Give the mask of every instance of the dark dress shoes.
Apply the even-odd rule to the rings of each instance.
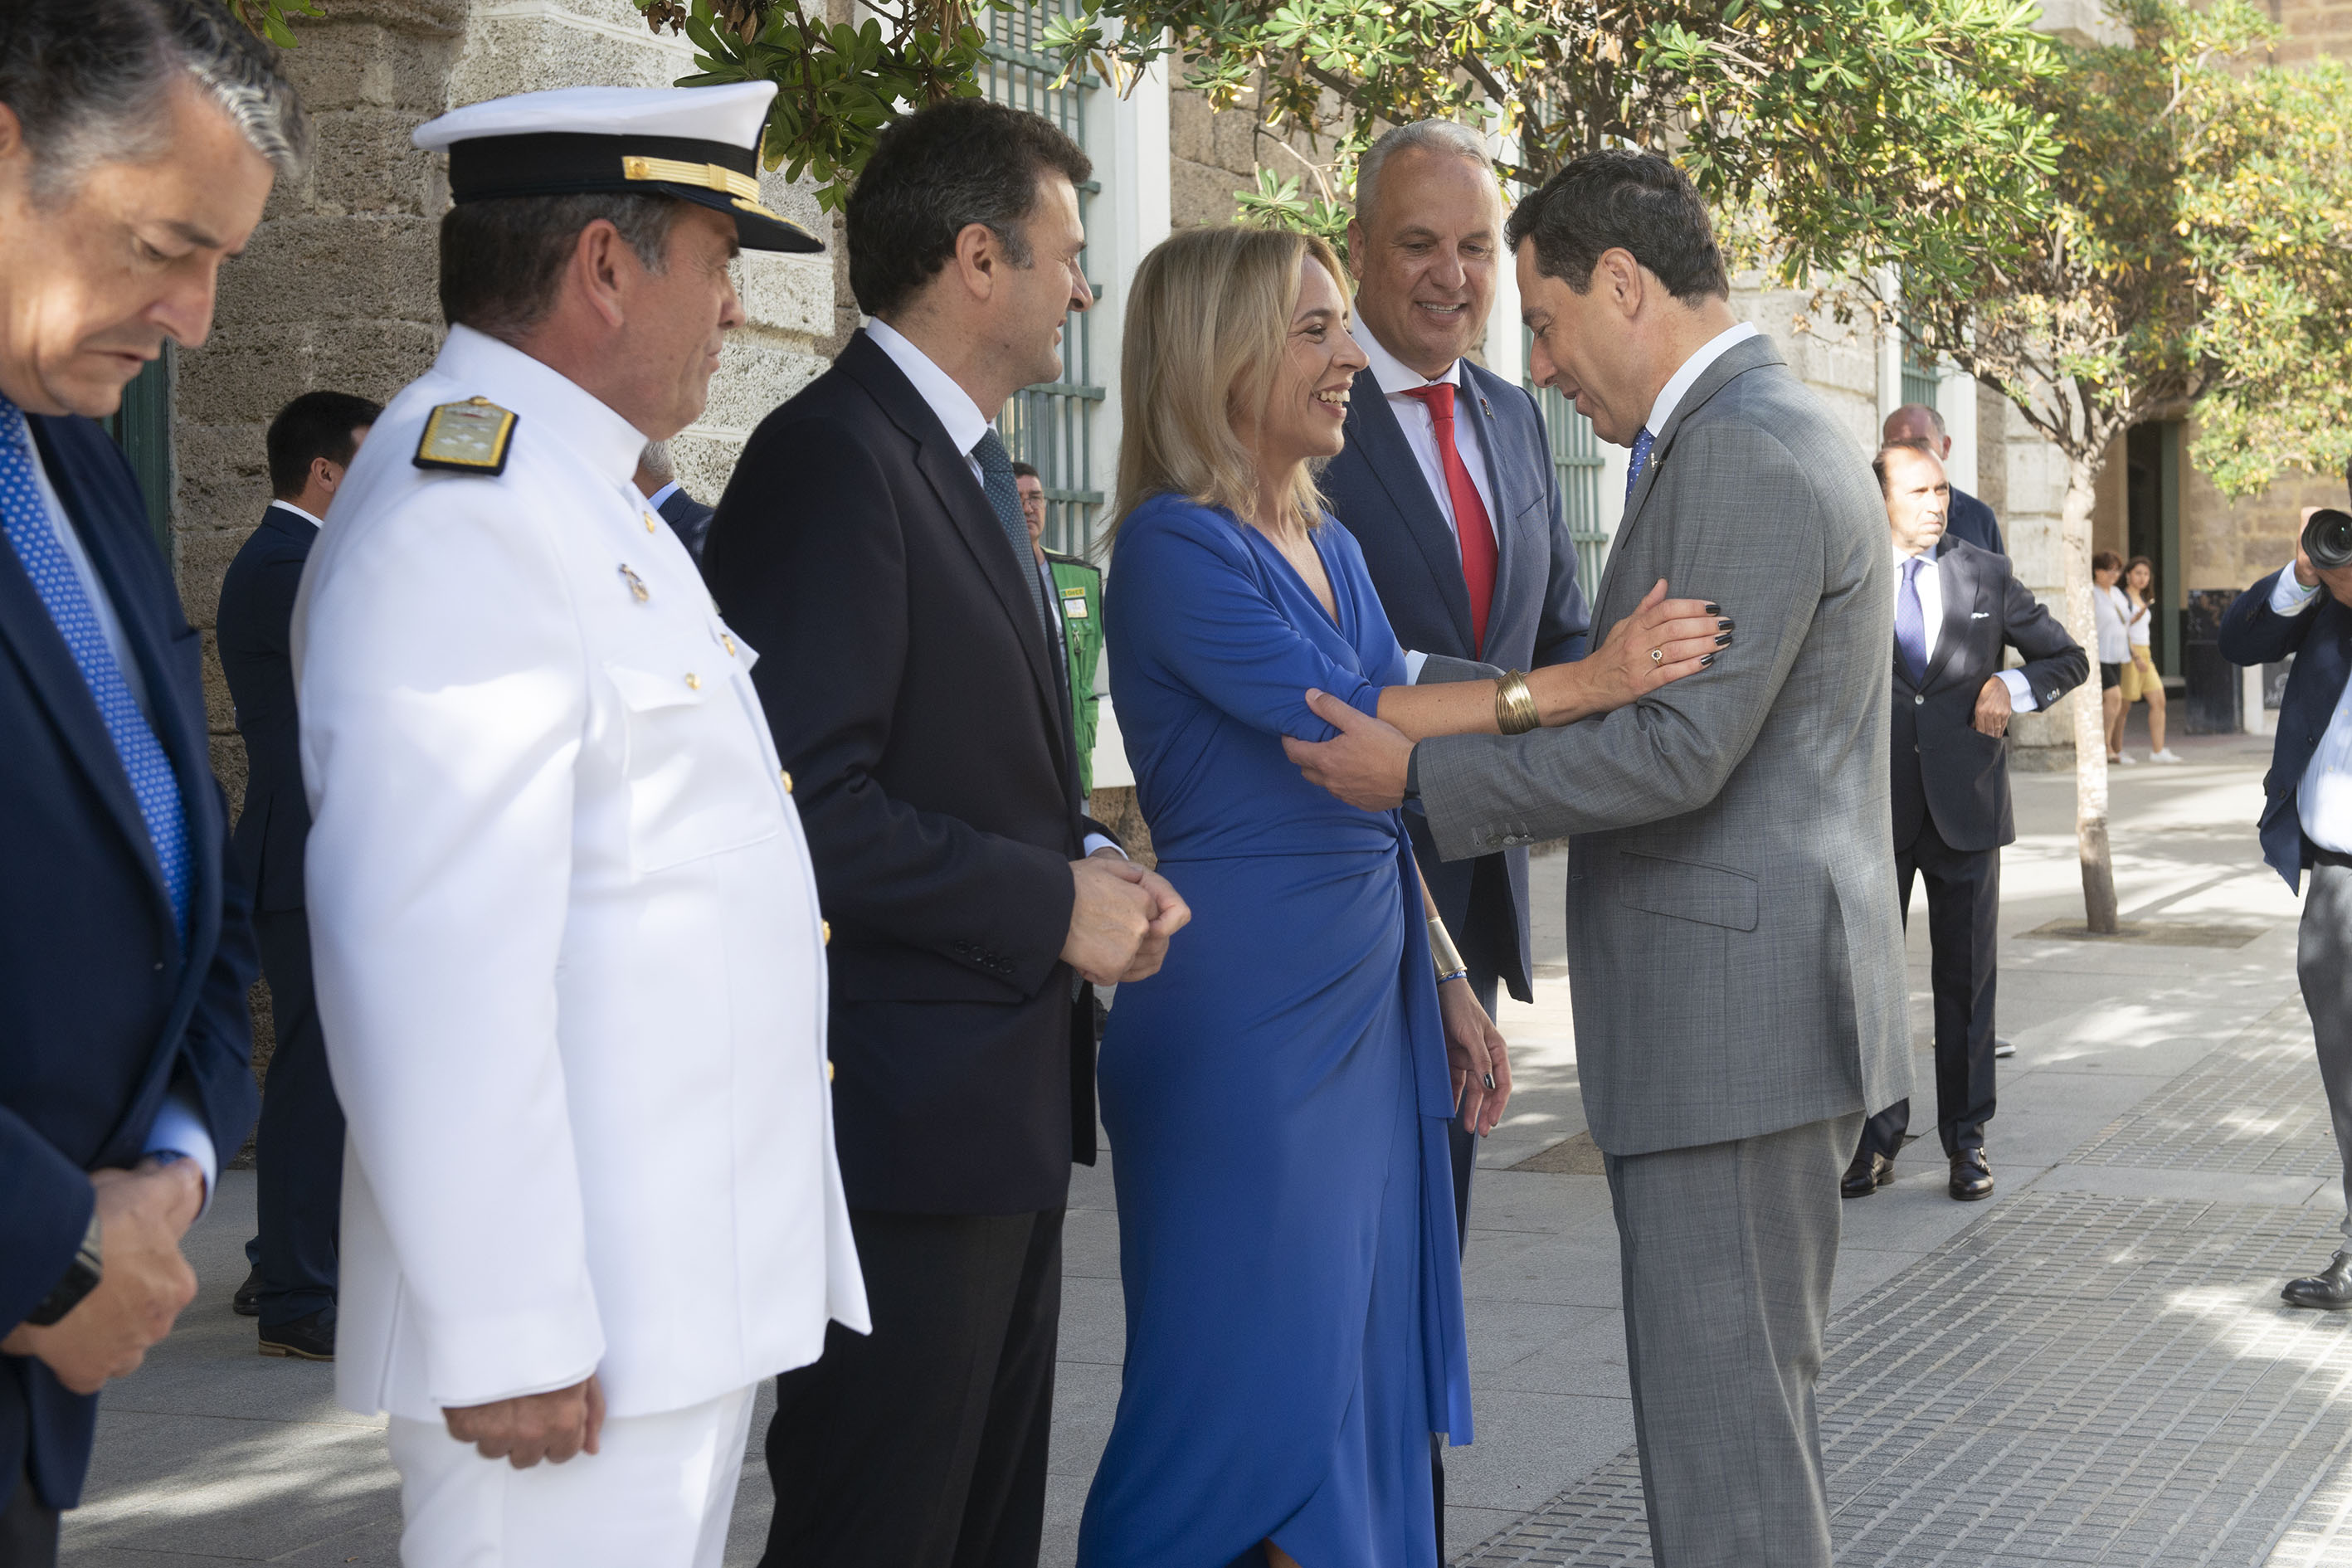
[[[2352,1254],[2339,1251],[2318,1275],[2293,1279],[2282,1289],[2282,1299],[2291,1305],[2323,1310],[2342,1310],[2352,1305]]]
[[[259,1315],[258,1298],[263,1286],[263,1279],[257,1266],[251,1269],[244,1282],[238,1287],[233,1298],[233,1310],[236,1315],[251,1317]]]
[[[1995,1184],[1985,1152],[1980,1148],[1964,1148],[1951,1157],[1948,1193],[1953,1199],[1960,1201],[1976,1201],[1989,1197],[1994,1192]]]
[[[262,1356],[292,1358],[316,1362],[332,1362],[335,1358],[335,1312],[331,1307],[274,1328],[265,1326],[259,1330],[259,1352]]]
[[[1849,1199],[1869,1195],[1893,1180],[1893,1163],[1890,1157],[1865,1151],[1857,1152],[1845,1173],[1841,1184],[1841,1196]]]

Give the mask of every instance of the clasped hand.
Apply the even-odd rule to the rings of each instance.
[[[1191,920],[1190,909],[1168,879],[1134,863],[1115,849],[1105,848],[1071,865],[1076,894],[1062,959],[1089,983],[1105,985],[1145,979],[1157,972],[1164,961],[1170,939]]]
[[[93,1395],[110,1379],[124,1377],[140,1367],[146,1349],[166,1338],[178,1314],[197,1292],[196,1278],[180,1252],[179,1242],[202,1208],[205,1184],[199,1167],[191,1160],[178,1157],[167,1162],[150,1159],[132,1171],[102,1170],[89,1173],[100,1233],[101,1277],[99,1284],[56,1323],[44,1328],[21,1323],[0,1342],[0,1352],[39,1359],[73,1393]]]

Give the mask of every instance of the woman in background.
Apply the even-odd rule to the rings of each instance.
[[[2147,702],[2151,745],[2150,763],[2175,765],[2185,760],[2167,745],[2166,690],[2152,658],[2151,639],[2155,604],[2152,561],[2145,555],[2134,557],[2126,566],[2122,585],[2126,600],[2125,616],[2129,660],[2121,672],[2121,701],[2126,712],[2132,703],[2144,700]],[[2121,724],[2116,727],[2116,744],[2120,744]]]
[[[1664,584],[1586,661],[1495,681],[1480,667],[1433,658],[1412,687],[1354,540],[1323,514],[1310,465],[1339,451],[1350,384],[1368,361],[1351,339],[1340,263],[1322,240],[1265,230],[1195,229],[1169,239],[1143,260],[1131,288],[1121,365],[1124,425],[1108,609],[1111,689],[1160,866],[1195,911],[1186,941],[1155,978],[1120,987],[1097,1073],[1118,1198],[1128,1352],[1116,1423],[1087,1500],[1077,1555],[1082,1567],[1434,1568],[1430,1434],[1472,1435],[1446,1117],[1490,1131],[1510,1092],[1498,1043],[1422,889],[1400,814],[1359,811],[1305,782],[1280,748],[1285,734],[1319,741],[1336,732],[1306,707],[1311,687],[1419,735],[1528,729],[1606,710],[1712,661],[1720,625],[1704,605],[1664,601]]]
[[[2125,565],[2121,557],[2114,552],[2096,552],[2092,558],[2094,616],[2107,762],[2132,766],[2137,761],[2119,750],[2127,710],[2121,689],[2122,672],[2130,658],[2126,617],[2130,607],[2118,584]]]

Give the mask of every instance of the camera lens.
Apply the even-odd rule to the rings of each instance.
[[[2303,551],[2315,570],[2335,570],[2352,565],[2352,513],[2334,509],[2322,509],[2314,514],[2304,529],[2302,538]]]

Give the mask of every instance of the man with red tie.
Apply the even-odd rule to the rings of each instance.
[[[1498,261],[1507,266],[1500,194],[1484,139],[1466,126],[1430,120],[1389,131],[1360,159],[1348,248],[1358,275],[1354,334],[1370,363],[1356,378],[1346,426],[1347,447],[1320,477],[1332,512],[1360,542],[1374,584],[1417,679],[1426,656],[1440,655],[1523,670],[1581,657],[1589,618],[1543,422],[1531,394],[1463,357],[1486,331]],[[1527,850],[1518,848],[1448,863],[1439,860],[1418,813],[1406,814],[1424,879],[1461,951],[1478,1000],[1491,1016],[1502,985],[1521,1001],[1531,1000]],[[1476,1140],[1452,1123],[1457,1223],[1465,1236]],[[1442,1470],[1436,1492],[1442,1548],[1444,1496]]]

